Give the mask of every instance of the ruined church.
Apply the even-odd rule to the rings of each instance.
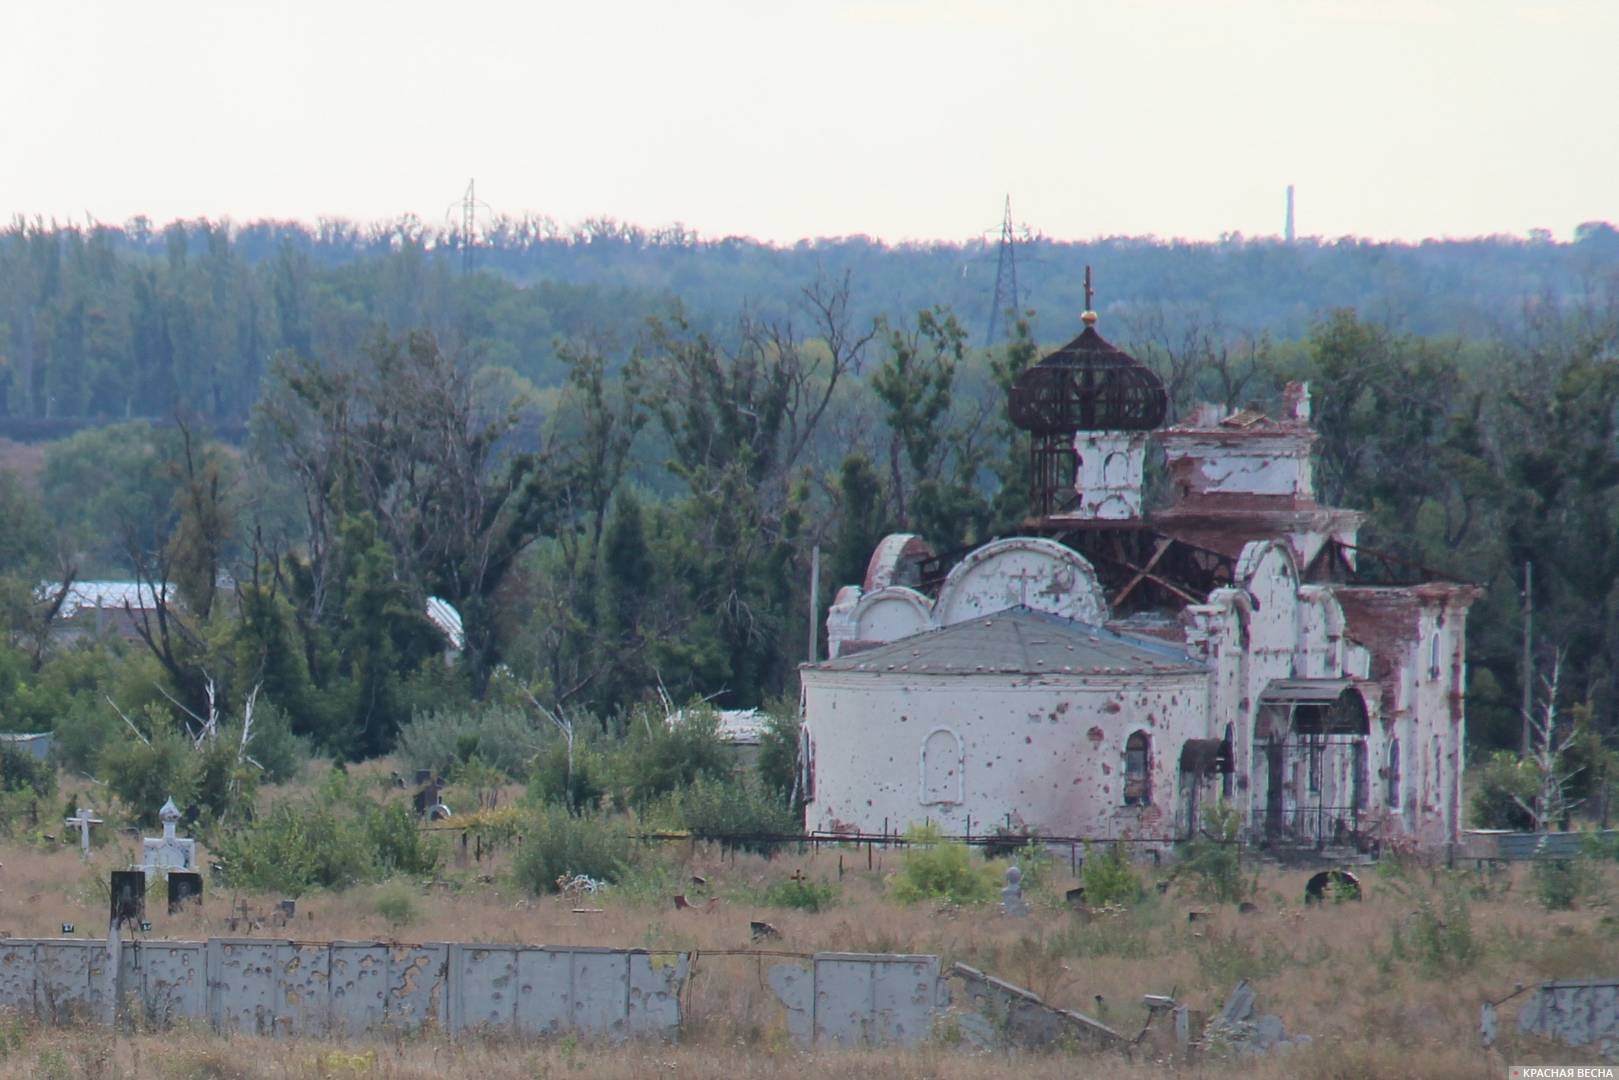
[[[1103,339],[1089,310],[1080,336],[1020,374],[1011,392],[1011,417],[1031,437],[1032,507],[1022,533],[964,552],[936,552],[921,535],[891,534],[873,552],[863,582],[842,587],[826,619],[830,659],[802,667],[805,828],[818,834],[894,832],[930,820],[950,835],[1019,828],[1054,837],[1125,838],[1167,844],[1199,834],[1217,803],[1236,811],[1243,838],[1274,848],[1375,847],[1395,840],[1439,850],[1458,841],[1463,822],[1465,622],[1479,589],[1357,546],[1362,512],[1318,504],[1312,478],[1310,400],[1306,385],[1289,385],[1278,416],[1202,408],[1183,423],[1168,425],[1165,385],[1150,369]],[[1142,491],[1150,447],[1165,469],[1151,506]]]

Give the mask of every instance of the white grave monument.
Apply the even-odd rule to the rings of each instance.
[[[193,871],[196,865],[195,840],[176,837],[176,825],[182,816],[170,797],[158,813],[163,826],[163,836],[159,838],[143,838],[143,869],[149,874],[159,874],[166,878],[169,871]]]

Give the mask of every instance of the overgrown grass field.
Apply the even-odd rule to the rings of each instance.
[[[1524,867],[1493,871],[1390,861],[1362,871],[1363,899],[1304,903],[1306,872],[1232,861],[1228,849],[1191,851],[1177,874],[1096,848],[1077,879],[1065,858],[1022,858],[1032,911],[1024,920],[999,915],[994,899],[1006,864],[943,842],[886,850],[831,846],[763,855],[692,842],[641,844],[623,836],[635,823],[622,817],[586,820],[515,804],[516,790],[496,794],[495,808],[402,840],[373,826],[406,800],[383,761],[330,778],[315,768],[297,797],[365,803],[384,809],[335,813],[329,842],[352,845],[380,866],[367,844],[417,844],[412,860],[347,887],[301,889],[290,925],[273,915],[282,890],[211,884],[200,910],[169,918],[154,890],[150,910],[154,937],[199,938],[211,935],[590,945],[697,950],[680,1044],[607,1045],[571,1038],[547,1042],[449,1041],[436,1034],[351,1043],[218,1037],[204,1031],[110,1033],[98,1029],[50,1030],[16,1019],[0,1035],[0,1076],[88,1077],[589,1076],[1056,1076],[1473,1077],[1503,1073],[1505,1061],[1576,1062],[1588,1054],[1520,1039],[1511,1023],[1517,1002],[1504,1005],[1501,1044],[1487,1052],[1477,1038],[1479,1004],[1541,979],[1619,974],[1619,917],[1606,910],[1619,865],[1594,855],[1554,875]],[[917,1051],[802,1052],[787,1039],[784,1017],[764,983],[765,958],[711,955],[712,950],[749,947],[751,920],[767,920],[781,932],[771,949],[933,953],[983,969],[1134,1036],[1146,1020],[1142,994],[1170,994],[1211,1015],[1239,978],[1255,983],[1261,1012],[1274,1013],[1312,1044],[1262,1059],[1178,1061],[1164,1041],[1150,1035],[1131,1055],[988,1053],[957,1044],[945,1033]],[[105,928],[107,873],[136,861],[138,837],[110,831],[86,866],[68,845],[14,842],[0,851],[0,930],[15,936],[53,936],[68,921],[85,937]],[[553,892],[555,866],[615,879],[595,892]],[[1080,883],[1093,903],[1087,915],[1069,909],[1063,894]]]

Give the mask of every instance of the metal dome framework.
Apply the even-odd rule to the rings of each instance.
[[[1147,367],[1103,339],[1093,326],[1089,326],[1075,339],[1017,376],[1010,393],[1010,416],[1015,425],[1036,435],[1073,434],[1079,431],[1112,431],[1151,430],[1161,425],[1167,414],[1167,393],[1161,379]]]
[[[1078,464],[1073,436],[1080,431],[1144,431],[1158,428],[1168,414],[1168,396],[1162,380],[1143,364],[1106,341],[1094,328],[1095,314],[1086,311],[1087,326],[1079,336],[1019,375],[1010,390],[1009,413],[1014,425],[1031,433],[1032,513],[1039,519],[1070,512],[1079,499],[1074,482]]]

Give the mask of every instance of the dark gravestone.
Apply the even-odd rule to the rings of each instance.
[[[143,870],[112,871],[110,893],[110,926],[134,928],[145,918],[146,875]]]
[[[168,875],[168,910],[171,915],[179,913],[187,904],[201,905],[203,897],[203,882],[200,872],[171,871]]]
[[[442,784],[434,781],[422,789],[414,796],[413,805],[415,812],[418,816],[428,815],[434,807],[441,803]]]

